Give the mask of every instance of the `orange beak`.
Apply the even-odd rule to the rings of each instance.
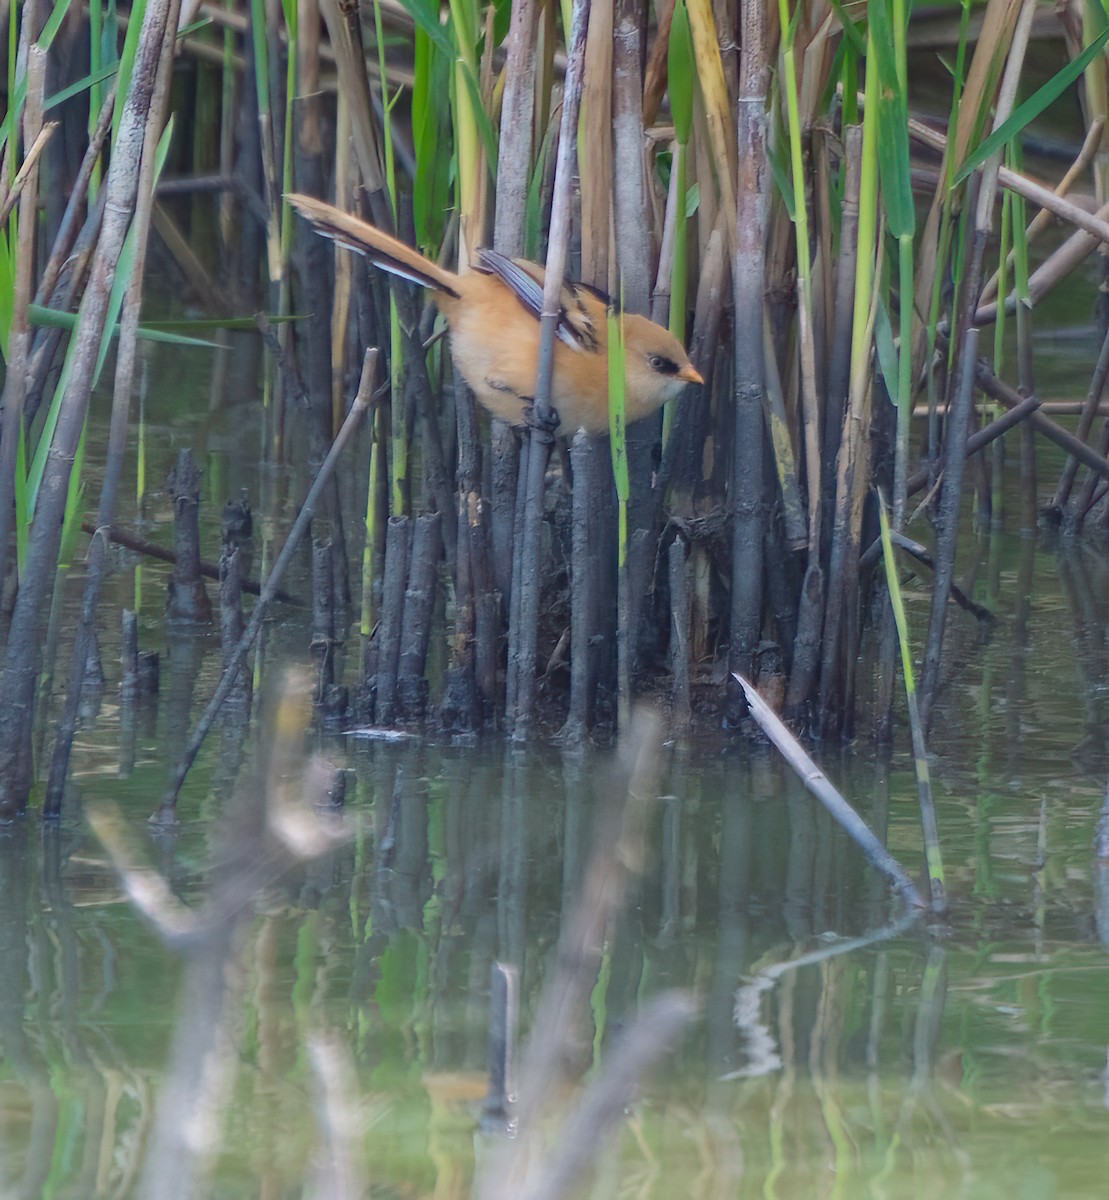
[[[691,363],[683,367],[677,374],[677,378],[689,383],[694,383],[700,385],[704,383],[702,376]]]

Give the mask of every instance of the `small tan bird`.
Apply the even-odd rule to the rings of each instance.
[[[443,269],[397,239],[325,202],[298,193],[286,198],[320,233],[366,256],[378,267],[428,288],[449,326],[455,364],[482,404],[494,415],[516,426],[529,423],[537,374],[544,267],[524,260],[512,259],[490,250],[479,250],[475,272],[462,275]],[[608,328],[605,298],[584,286],[567,282],[562,288],[560,317],[554,358],[551,405],[558,415],[557,431],[569,435],[580,427],[592,435],[608,430]],[[666,329],[637,314],[622,314],[626,359],[626,418],[629,423],[651,414],[691,383],[704,383],[681,344]]]

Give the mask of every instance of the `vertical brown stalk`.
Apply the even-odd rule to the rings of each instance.
[[[114,518],[128,437],[131,394],[133,390],[146,256],[155,188],[154,168],[157,145],[163,131],[173,68],[179,0],[170,0],[160,61],[144,137],[135,215],[135,256],[123,313],[117,356],[108,441],[108,449],[97,514],[98,533],[90,542],[81,612],[75,637],[64,709],[59,723],[44,807],[44,818],[60,815],[72,741],[76,728],[86,662],[95,633],[95,620],[103,574],[107,564],[107,530]]]
[[[951,376],[957,390],[949,396],[945,434],[943,488],[941,494],[932,605],[926,641],[920,691],[920,712],[924,731],[928,732],[936,695],[949,596],[954,573],[958,536],[958,520],[973,394],[974,363],[977,347],[976,311],[983,284],[985,247],[991,233],[1000,155],[998,150],[982,169],[962,296],[962,308],[956,334],[963,333],[956,345],[955,365]],[[1012,111],[1034,13],[1034,0],[1023,1],[995,111],[994,129],[1004,122]]]
[[[10,820],[24,810],[31,782],[30,739],[32,709],[41,660],[42,615],[48,610],[55,574],[70,476],[91,393],[94,372],[107,315],[109,294],[134,206],[146,124],[150,118],[155,83],[171,0],[149,0],[143,19],[129,93],[126,100],[105,187],[106,201],[105,218],[74,334],[73,368],[64,394],[29,539],[27,567],[14,610],[0,684],[8,701],[0,718],[0,820]]]
[[[504,90],[501,111],[494,234],[494,248],[505,254],[518,255],[523,253],[527,194],[531,174],[535,97],[535,43],[540,5],[538,0],[518,0],[513,4],[510,28],[507,40],[507,58],[504,69]]]
[[[582,128],[597,132],[583,143],[583,156],[578,165],[581,193],[581,242],[582,258],[581,279],[614,296],[616,289],[610,276],[610,236],[612,224],[613,172],[611,145],[607,136],[612,117],[612,60],[614,0],[599,0],[591,6],[580,103]]]
[[[670,661],[672,681],[671,704],[671,720],[674,733],[687,734],[691,723],[690,678],[690,591],[685,541],[676,537],[671,543],[668,553],[668,573],[670,600]]]
[[[327,26],[331,47],[335,54],[339,81],[350,109],[352,140],[356,158],[370,207],[372,223],[388,232],[394,232],[394,223],[386,186],[381,146],[362,46],[362,31],[357,4],[336,0],[320,0],[320,10]]]
[[[28,307],[33,291],[34,242],[38,193],[38,169],[36,164],[26,181],[19,202],[19,241],[17,246],[7,367],[2,398],[3,412],[0,433],[0,588],[6,579],[15,501],[15,478],[20,429],[27,395],[28,362],[32,338],[28,315]],[[26,67],[27,95],[22,124],[24,151],[32,146],[42,125],[45,56],[32,42],[39,34],[45,15],[41,3],[33,2],[24,6],[21,46]],[[12,153],[19,139],[13,126],[7,149]]]
[[[844,192],[841,211],[840,243],[835,275],[835,291],[834,312],[830,323],[832,334],[827,372],[822,453],[826,506],[830,511],[835,489],[835,463],[848,396],[856,270],[860,186],[862,157],[862,126],[853,124],[844,130]],[[825,541],[830,532],[825,521]]]
[[[668,83],[668,56],[671,28],[676,0],[662,0],[654,6],[656,17],[656,35],[651,47],[644,75],[643,100],[643,122],[646,127],[655,124]]]
[[[641,6],[639,0],[616,0],[612,44],[612,142],[614,221],[618,295],[622,309],[647,316],[650,309],[652,247],[648,219],[644,143],[640,24]],[[628,503],[629,554],[626,577],[617,583],[621,592],[617,630],[622,695],[630,695],[630,676],[635,667],[654,554],[653,507],[651,491],[652,459],[659,436],[661,416],[631,424],[626,432],[630,492]]]
[[[297,247],[295,276],[300,296],[293,309],[305,315],[297,324],[298,360],[305,381],[308,400],[308,450],[311,469],[316,469],[325,456],[331,440],[331,297],[328,282],[328,245],[303,220],[295,223]],[[296,93],[292,109],[295,181],[297,190],[312,195],[323,195],[325,172],[320,87],[320,11],[316,0],[298,0],[298,12]]]
[[[1102,399],[1109,374],[1109,332],[1104,339],[1075,434],[1083,441],[1087,441]],[[1068,504],[1077,474],[1079,465],[1077,458],[1068,455],[1051,506],[1061,513]]]
[[[857,597],[857,580],[850,564],[857,554],[858,498],[861,481],[857,478],[869,415],[869,390],[852,393],[850,375],[853,315],[855,299],[859,191],[861,178],[863,133],[861,126],[851,126],[845,133],[845,186],[838,267],[835,335],[828,372],[824,457],[825,485],[829,492],[830,521],[826,523],[828,589],[825,602],[822,643],[817,648],[821,657],[818,725],[828,733],[839,724],[843,694],[839,667],[841,639]],[[808,691],[793,690],[793,678],[786,711],[794,709],[808,698]]]
[[[534,120],[536,97],[536,42],[540,5],[537,0],[524,0],[513,4],[505,69],[505,84],[501,115],[494,231],[494,249],[513,258],[525,252],[526,206],[533,158]],[[494,419],[491,423],[491,529],[494,579],[505,604],[510,604],[512,587],[513,531],[520,453],[517,435],[507,423]],[[464,402],[473,408],[473,397],[467,394]],[[488,547],[484,539],[479,550],[486,554]]]
[[[562,121],[555,181],[540,327],[539,365],[534,404],[537,419],[540,424],[548,417],[555,337],[560,314],[560,296],[570,235],[571,185],[576,157],[577,130],[585,62],[586,37],[590,24],[591,0],[578,0],[574,10],[574,21],[564,87]],[[530,735],[535,693],[535,668],[540,579],[540,531],[544,472],[549,446],[534,434],[529,440],[527,486],[523,536],[516,541],[515,552],[521,564],[519,622],[517,637],[513,639],[516,649],[516,698],[513,727],[513,739],[526,742]]]
[[[578,430],[573,439],[570,450],[573,479],[571,526],[571,671],[569,713],[560,735],[562,741],[569,746],[579,746],[585,739],[590,722],[591,678],[591,655],[589,651],[590,619],[592,608],[591,592],[594,582],[589,566],[589,498],[592,491],[591,475],[597,447],[583,430]]]
[[[418,721],[423,719],[427,707],[428,683],[425,675],[439,561],[441,556],[441,513],[417,516],[413,534],[407,591],[405,595],[398,664],[398,703],[402,720]]]
[[[396,721],[397,684],[405,592],[406,592],[411,544],[411,517],[393,515],[388,521],[380,623],[377,632],[379,648],[377,666],[374,722],[385,727]]]
[[[736,246],[733,269],[736,328],[735,434],[730,503],[733,517],[729,666],[733,672],[751,674],[754,650],[761,635],[764,583],[763,547],[766,513],[763,497],[764,428],[763,403],[765,384],[763,352],[764,282],[770,177],[767,147],[768,35],[764,0],[744,0],[741,13],[740,85],[738,111],[738,158]]]
[[[327,454],[335,429],[333,410],[332,301],[328,265],[330,251],[325,241],[314,234],[305,222],[295,222],[296,248],[294,278],[300,299],[294,308],[306,316],[297,323],[298,359],[306,385],[308,408],[299,419],[307,421],[309,470],[314,473]],[[295,95],[292,110],[293,163],[297,189],[311,195],[323,195],[326,175],[324,121],[320,87],[321,16],[318,0],[298,0]],[[338,482],[334,479],[324,502],[317,535],[331,542],[334,599],[345,606],[350,601],[350,586],[346,542]]]

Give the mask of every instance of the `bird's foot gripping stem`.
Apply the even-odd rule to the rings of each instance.
[[[548,406],[544,417],[540,418],[533,400],[524,405],[524,423],[541,442],[548,445],[553,444],[555,434],[561,422],[558,412],[552,407]]]

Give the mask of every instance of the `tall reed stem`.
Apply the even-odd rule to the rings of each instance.
[[[549,421],[554,345],[561,310],[560,297],[570,232],[571,183],[576,155],[577,127],[591,0],[576,0],[564,88],[562,118],[540,324],[539,368],[533,408],[538,425]],[[516,673],[517,687],[513,725],[513,740],[524,743],[530,737],[535,695],[535,672],[539,590],[539,552],[544,474],[549,445],[533,433],[527,449],[527,487],[522,540],[518,540],[514,549],[522,563]]]

